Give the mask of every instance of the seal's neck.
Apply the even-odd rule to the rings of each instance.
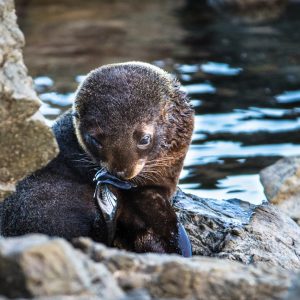
[[[72,170],[72,173],[74,170],[74,175],[80,176],[80,181],[84,181],[89,182],[94,185],[93,180],[96,173],[100,168],[95,165],[86,153],[79,144],[76,136],[72,118],[73,118],[71,110],[69,110],[56,121],[52,128],[58,143],[60,151],[58,158]]]

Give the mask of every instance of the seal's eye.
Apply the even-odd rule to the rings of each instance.
[[[142,149],[145,149],[146,148],[150,145],[151,141],[151,135],[149,134],[145,134],[140,140],[138,144],[138,147]]]
[[[88,142],[92,145],[98,148],[102,147],[101,146],[101,144],[99,140],[95,137],[89,134],[88,133],[87,138]]]

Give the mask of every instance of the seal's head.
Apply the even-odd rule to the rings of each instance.
[[[185,94],[180,89],[180,85],[171,75],[159,68],[146,63],[136,62],[107,65],[91,71],[78,88],[74,104],[74,123],[78,140],[83,148],[99,166],[104,167],[113,174],[123,179],[131,179],[142,173],[145,168],[155,161],[157,167],[166,166],[168,161],[174,161],[178,158],[184,156],[189,145],[193,128],[193,111],[188,102]],[[148,167],[148,178],[150,173]]]

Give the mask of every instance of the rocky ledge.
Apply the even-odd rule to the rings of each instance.
[[[298,293],[297,280],[297,272],[300,268],[300,229],[297,224],[274,207],[267,204],[256,206],[236,199],[224,201],[204,199],[182,193],[179,189],[174,200],[174,206],[192,241],[194,256],[188,259],[176,255],[146,254],[137,254],[110,248],[86,238],[80,238],[69,243],[64,239],[39,235],[31,235],[13,238],[0,239],[0,296],[12,298],[22,297],[44,299],[100,299],[244,299],[289,299]]]
[[[262,184],[264,187],[264,191],[268,201],[275,205],[282,211],[289,216],[299,224],[300,224],[300,156],[294,156],[292,157],[287,157],[280,160],[274,164],[266,168],[260,173],[260,177]]]
[[[24,45],[24,38],[22,33],[16,23],[16,18],[13,0],[0,0],[0,150],[0,201],[14,191],[16,182],[35,170],[47,164],[50,160],[54,158],[58,152],[58,147],[51,130],[45,123],[43,117],[38,111],[41,103],[33,89],[32,80],[27,74],[27,70],[23,62],[22,49]]]
[[[191,239],[194,255],[198,255],[211,256],[221,258],[225,258],[242,262],[246,264],[260,264],[277,265],[283,268],[293,270],[300,269],[300,229],[295,222],[275,207],[266,203],[257,206],[237,199],[234,199],[221,201],[213,199],[205,199],[192,195],[187,195],[180,191],[178,191],[174,201],[174,204],[177,209],[179,216]]]

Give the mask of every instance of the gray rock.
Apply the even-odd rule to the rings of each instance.
[[[174,255],[150,254],[137,254],[109,248],[85,238],[81,238],[73,242],[76,250],[67,242],[62,239],[35,235],[0,240],[0,294],[10,297],[37,297],[41,299],[95,299],[99,297],[103,299],[133,300],[166,299],[285,299],[294,279],[294,270],[300,269],[299,252],[300,227],[274,207],[266,204],[257,206],[238,200],[219,201],[212,199],[203,199],[182,193],[179,189],[174,200],[174,204],[181,220],[189,234],[194,247],[194,253],[212,257],[195,256],[189,259]]]
[[[285,213],[293,219],[300,225],[300,157],[287,157],[280,160],[274,164],[268,167],[261,171],[260,175],[260,179],[263,186],[265,194],[268,200],[269,201],[277,206]]]
[[[216,257],[200,257],[184,258],[177,255],[150,254],[138,254],[110,248],[86,238],[79,238],[73,242],[76,250],[67,242],[59,238],[51,238],[41,235],[32,235],[16,238],[0,239],[0,294],[9,297],[36,297],[35,299],[104,299],[131,300],[168,299],[257,299],[285,299],[295,280],[292,270],[299,269],[299,226],[270,205],[255,206],[238,200],[232,200],[226,203],[211,199],[210,200],[187,196],[179,191],[175,200],[176,207],[182,205],[179,214],[194,242],[203,235],[203,238],[194,250]],[[224,205],[230,207],[226,211],[222,210]],[[241,260],[243,264],[232,260]],[[199,232],[195,229],[199,225]],[[184,196],[186,201],[182,202]]]
[[[292,282],[291,288],[290,288],[288,293],[286,297],[286,300],[299,300],[300,298],[300,276],[298,273],[297,276],[295,276],[293,281]]]
[[[286,269],[293,270],[300,269],[300,229],[294,221],[274,207],[267,204],[259,205],[258,206],[236,199],[220,201],[213,199],[203,199],[193,195],[186,195],[179,190],[173,203],[178,210],[179,218],[186,229],[193,245],[193,254],[198,255],[211,256],[239,261],[248,264],[261,264],[276,265]]]
[[[114,275],[120,285],[125,291],[144,290],[148,291],[152,299],[219,299],[226,300],[245,299],[249,300],[254,299],[284,299],[291,284],[294,274],[279,267],[259,266],[261,267],[247,266],[237,262],[215,258],[195,257],[188,259],[180,257],[176,255],[140,254],[135,254],[115,249],[109,249],[102,245],[95,243],[88,239],[81,238],[76,242],[78,246],[89,255],[94,261],[103,263]]]
[[[14,4],[12,0],[0,0],[0,150],[0,200],[4,198],[14,191],[16,182],[35,170],[47,164],[51,159],[55,157],[58,151],[57,145],[50,128],[45,124],[41,115],[37,112],[40,106],[40,102],[32,86],[32,80],[27,74],[27,70],[23,62],[22,51],[24,44],[24,38],[22,33],[16,23],[16,17],[14,9]]]
[[[98,296],[104,299],[116,299],[122,297],[123,293],[116,283],[115,279],[102,264],[94,263],[82,253],[72,248],[70,244],[63,239],[53,238],[52,239],[42,235],[31,235],[18,238],[10,238],[0,240],[0,294],[10,297],[32,297],[36,296],[77,295],[88,297]]]

